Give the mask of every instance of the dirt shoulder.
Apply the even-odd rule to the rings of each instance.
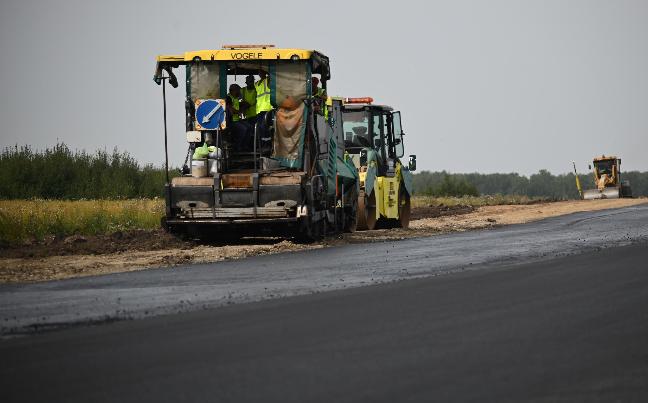
[[[551,217],[578,212],[602,210],[625,207],[648,203],[648,198],[637,198],[635,199],[589,200],[566,201],[521,205],[504,205],[479,207],[473,212],[457,217],[424,218],[411,223],[411,229],[418,230],[460,231],[490,227],[496,225],[507,225],[531,222]]]
[[[576,212],[625,207],[648,202],[648,198],[632,199],[569,201],[524,205],[511,205],[489,206],[474,208],[470,206],[435,206],[419,207],[413,210],[410,229],[387,229],[358,232],[328,239],[322,242],[307,245],[277,238],[258,238],[244,239],[232,245],[212,244],[200,244],[180,240],[161,231],[134,231],[103,236],[87,237],[74,236],[63,239],[49,239],[44,242],[24,245],[17,247],[0,249],[0,282],[32,282],[139,270],[152,267],[171,267],[183,264],[213,262],[250,256],[324,247],[349,243],[381,241],[433,235],[443,233],[530,222],[542,219]]]

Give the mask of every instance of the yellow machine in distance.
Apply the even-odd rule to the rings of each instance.
[[[620,166],[622,160],[614,156],[607,156],[603,155],[593,159],[593,172],[596,188],[587,190],[583,194],[583,199],[587,200],[596,199],[607,199],[625,197],[632,197],[632,194],[629,181],[622,181]],[[592,169],[592,164],[589,168]]]

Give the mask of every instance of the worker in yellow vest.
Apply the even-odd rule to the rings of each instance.
[[[256,100],[257,126],[257,138],[265,138],[267,134],[267,129],[266,114],[273,109],[271,102],[271,97],[270,76],[264,71],[259,69],[260,80],[255,83],[255,88],[257,96]]]
[[[272,110],[271,100],[270,77],[265,71],[261,70],[259,72],[260,80],[255,83],[255,87],[257,96],[256,101],[256,113],[258,114],[263,112],[267,112]]]
[[[256,106],[256,100],[257,96],[254,77],[253,75],[248,75],[246,78],[246,86],[241,89],[242,99],[241,106],[245,119],[251,120],[256,117],[257,113]]]
[[[245,123],[241,116],[241,87],[237,84],[231,84],[227,95],[226,104],[228,119],[228,125],[230,129],[230,140],[233,144],[236,151],[246,151],[250,146],[250,136],[248,126],[250,125]]]
[[[316,112],[321,113],[328,120],[327,94],[325,89],[319,87],[319,79],[316,77],[312,77],[311,82],[311,92],[314,99],[314,108]]]
[[[320,80],[316,77],[312,77],[311,83],[312,85],[311,91],[312,89],[312,95],[315,96],[325,99],[327,98],[326,94],[326,90],[320,87],[319,86]]]
[[[241,87],[237,84],[231,84],[229,88],[229,92],[227,96],[226,102],[226,106],[228,114],[232,121],[232,122],[236,122],[240,120],[241,116],[240,102],[241,94]]]

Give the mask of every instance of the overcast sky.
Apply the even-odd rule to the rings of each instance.
[[[623,157],[623,169],[648,171],[648,1],[547,1],[494,0],[474,1],[331,1],[327,2],[283,1],[151,1],[2,1],[0,8],[0,51],[2,55],[0,127],[1,147],[28,144],[40,149],[62,141],[74,148],[92,151],[99,148],[127,150],[140,161],[159,164],[164,160],[161,89],[152,82],[156,55],[203,49],[217,49],[225,43],[272,43],[280,47],[296,47],[320,50],[331,58],[332,77],[329,94],[345,96],[368,96],[402,111],[406,152],[418,155],[418,169],[458,172],[519,172],[526,175],[544,168],[558,174],[570,171],[572,159],[583,172],[593,156],[603,153]],[[180,166],[185,154],[183,88],[169,90],[170,163]]]

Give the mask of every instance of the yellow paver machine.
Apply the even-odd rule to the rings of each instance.
[[[324,90],[330,77],[329,58],[316,50],[276,48],[272,45],[225,45],[220,49],[193,51],[177,55],[158,55],[154,80],[163,88],[166,165],[167,172],[165,228],[173,233],[190,237],[230,239],[246,235],[276,234],[301,237],[312,240],[330,233],[355,230],[359,179],[356,167],[346,159],[342,126],[342,102],[336,99],[328,105],[323,98],[314,94],[310,79],[317,77]],[[169,180],[166,119],[166,82],[175,87],[179,84],[173,70],[181,66],[185,68],[186,97],[185,105],[187,156],[180,176]],[[245,96],[246,82],[252,97]]]
[[[596,189],[585,190],[583,194],[583,199],[587,200],[596,199],[608,199],[624,197],[632,197],[631,187],[629,181],[622,181],[621,176],[621,159],[614,156],[607,156],[603,155],[593,159],[593,168],[590,164],[590,169],[594,168],[593,172]]]

